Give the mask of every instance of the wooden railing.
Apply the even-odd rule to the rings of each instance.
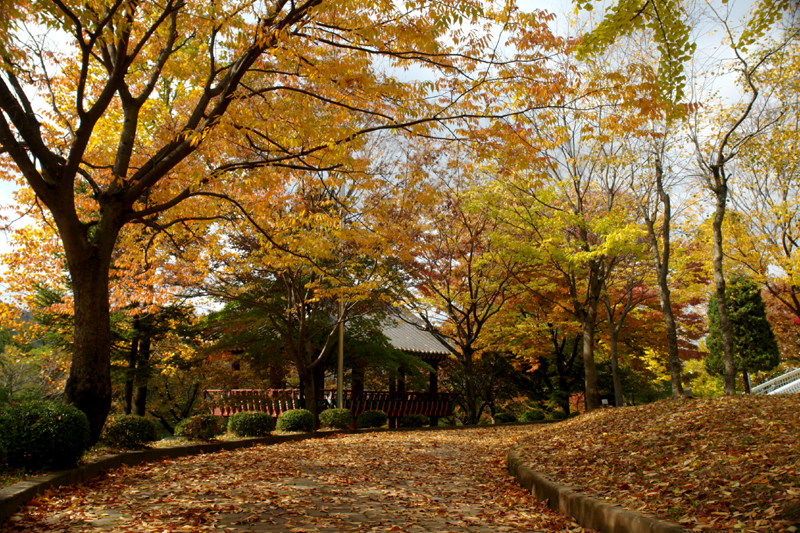
[[[344,407],[350,410],[355,417],[367,410],[382,410],[391,418],[399,417],[409,414],[421,414],[431,417],[441,417],[453,415],[454,401],[449,393],[426,393],[408,392],[400,393],[369,391],[355,393],[347,389],[343,395]],[[300,392],[296,389],[235,389],[228,391],[217,389],[206,389],[204,393],[204,398],[212,414],[226,417],[238,412],[247,411],[256,411],[267,412],[276,418],[283,412],[301,407]],[[324,390],[318,401],[318,411],[336,407],[336,390]]]
[[[226,417],[239,412],[248,411],[257,411],[270,413],[275,419],[282,413],[288,410],[301,408],[299,391],[292,389],[272,389],[268,390],[256,389],[234,389],[227,391],[216,389],[205,389],[203,398],[212,414]]]
[[[352,391],[344,391],[343,398],[344,407],[350,410],[355,417],[366,410],[382,410],[391,418],[403,416],[409,414],[421,414],[431,417],[441,417],[453,415],[454,402],[449,393],[426,393],[410,392],[400,393],[369,391],[354,394]],[[325,391],[329,406],[335,407],[336,391]]]

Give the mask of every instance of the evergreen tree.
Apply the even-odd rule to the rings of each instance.
[[[770,324],[767,319],[765,306],[758,287],[752,280],[741,275],[731,279],[726,289],[726,294],[733,331],[736,370],[743,373],[746,391],[749,394],[748,372],[771,370],[778,366],[780,359],[779,348]],[[715,376],[724,374],[723,349],[716,295],[712,294],[709,303],[708,315],[709,321],[709,332],[706,342],[708,353],[705,362],[707,371]]]

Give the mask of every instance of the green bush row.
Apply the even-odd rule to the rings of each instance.
[[[520,417],[520,421],[525,422],[548,420],[562,420],[567,418],[567,414],[563,410],[555,409],[547,413],[546,413],[540,409],[534,409],[527,411]]]
[[[87,449],[90,439],[90,427],[86,415],[74,406],[44,401],[33,401],[19,404],[9,404],[0,409],[0,450],[7,465],[11,467],[22,468],[32,471],[47,469],[64,469],[74,467]]]
[[[507,412],[501,412],[495,414],[494,419],[494,424],[502,424],[518,422],[518,418],[513,413]]]
[[[234,414],[229,419],[228,424],[228,428],[230,432],[239,437],[260,437],[269,435],[275,428],[275,423],[271,415],[268,413],[256,411],[246,411]]]
[[[430,420],[427,416],[420,414],[411,414],[401,417],[398,421],[398,427],[403,428],[417,428],[426,426],[430,425]]]
[[[319,414],[321,426],[336,429],[350,429],[353,425],[353,413],[348,409],[328,409]]]
[[[136,415],[121,415],[109,419],[104,427],[101,436],[101,441],[109,446],[133,449],[140,448],[151,442],[158,440],[158,427],[155,421]]]
[[[178,423],[175,429],[175,435],[192,440],[208,441],[226,432],[227,428],[227,422],[225,418],[207,414],[201,414],[185,419]]]
[[[378,428],[383,426],[388,422],[388,418],[385,412],[381,410],[368,410],[363,412],[357,417],[356,424],[358,428]]]

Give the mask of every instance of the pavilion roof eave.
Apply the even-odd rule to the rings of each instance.
[[[448,357],[451,353],[450,349],[446,346],[435,336],[431,333],[420,328],[399,317],[390,317],[383,329],[383,333],[388,338],[391,345],[395,348],[412,354],[431,357],[431,356]]]

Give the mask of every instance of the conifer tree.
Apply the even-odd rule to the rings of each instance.
[[[726,296],[733,333],[736,370],[743,373],[746,393],[750,392],[749,382],[747,373],[755,371],[768,371],[777,367],[780,361],[779,348],[771,326],[767,319],[765,305],[761,296],[759,287],[747,277],[739,276],[732,279],[727,287]],[[708,315],[709,319],[709,334],[705,341],[709,352],[706,358],[705,365],[708,372],[714,375],[724,375],[723,350],[716,294],[712,294],[709,303]]]

